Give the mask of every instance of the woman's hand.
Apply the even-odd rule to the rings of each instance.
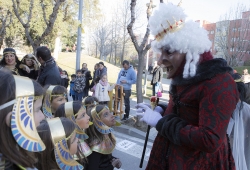
[[[119,169],[122,165],[122,164],[119,158],[114,158],[111,160],[111,164],[114,165],[112,166]]]

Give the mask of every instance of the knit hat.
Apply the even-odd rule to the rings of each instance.
[[[207,35],[207,31],[199,26],[199,24],[193,21],[185,21],[186,16],[182,8],[178,5],[174,5],[171,3],[160,3],[157,10],[155,10],[153,14],[149,19],[149,26],[151,34],[155,36],[155,40],[151,44],[154,51],[159,52],[161,51],[161,48],[167,48],[170,53],[176,51],[180,53],[186,53],[186,63],[184,67],[183,77],[186,78],[193,77],[196,73],[196,66],[200,58],[200,54],[210,51],[211,43]]]

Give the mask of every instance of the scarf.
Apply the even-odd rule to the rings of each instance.
[[[103,82],[102,80],[99,80],[99,83],[103,86],[107,86],[107,82]]]

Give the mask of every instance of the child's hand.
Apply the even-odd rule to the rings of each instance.
[[[24,65],[23,71],[24,70],[28,73],[30,73],[30,70],[28,66]]]
[[[113,166],[114,167],[119,169],[122,165],[122,164],[119,158],[113,158],[111,162],[111,163]]]

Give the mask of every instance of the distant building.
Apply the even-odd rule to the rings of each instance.
[[[244,11],[246,12],[242,12],[242,14],[241,18],[233,20],[227,20],[221,21],[214,23],[210,23],[206,21],[201,21],[199,20],[195,22],[199,22],[202,27],[208,31],[208,36],[212,43],[211,51],[214,56],[220,58],[225,58],[226,55],[235,55],[237,59],[237,65],[243,65],[244,61],[250,60],[250,11]]]

